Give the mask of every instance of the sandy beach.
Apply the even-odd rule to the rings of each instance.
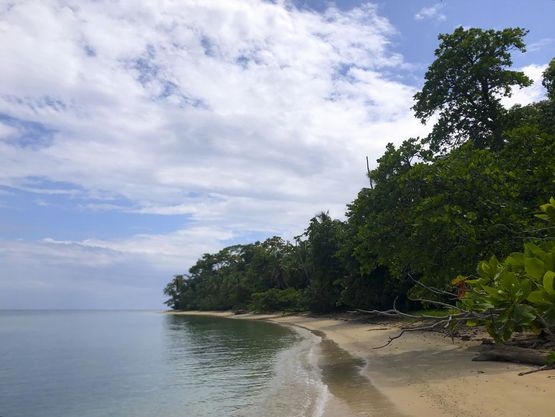
[[[408,333],[385,348],[373,349],[387,342],[389,336],[397,334],[398,328],[389,324],[370,324],[339,318],[322,318],[305,315],[284,316],[278,315],[234,315],[230,312],[175,312],[171,314],[204,314],[241,319],[256,319],[303,327],[315,332],[323,337],[322,349],[334,349],[333,354],[339,361],[354,357],[366,361],[363,374],[366,378],[358,380],[356,374],[349,380],[330,384],[330,398],[324,417],[349,416],[420,417],[553,417],[555,408],[555,370],[540,372],[518,377],[519,372],[534,369],[527,366],[504,363],[472,361],[478,342],[455,340],[455,344],[450,339],[438,334],[415,332]],[[351,355],[341,355],[342,349]]]

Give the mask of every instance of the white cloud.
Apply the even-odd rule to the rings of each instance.
[[[440,12],[444,8],[444,4],[440,3],[433,4],[434,5],[420,9],[413,17],[417,20],[433,19],[439,21],[443,21],[447,19],[446,15]]]
[[[402,138],[405,132],[420,128],[409,113],[413,89],[381,77],[379,69],[401,64],[401,57],[387,52],[388,38],[394,34],[393,28],[369,4],[345,13],[332,8],[322,15],[276,4],[255,1],[233,2],[168,2],[158,9],[150,3],[71,3],[67,6],[52,2],[24,2],[11,8],[4,18],[5,39],[0,53],[6,65],[0,70],[5,83],[0,109],[16,117],[43,123],[57,131],[51,145],[37,149],[23,149],[3,144],[2,152],[8,162],[0,172],[5,184],[13,185],[29,176],[74,183],[88,190],[101,190],[144,203],[144,211],[153,206],[183,207],[182,192],[217,193],[224,199],[238,196],[281,200],[294,205],[299,199],[325,203],[336,193],[335,202],[347,202],[364,181],[364,154],[377,157],[387,141]],[[315,180],[332,189],[317,190]]]
[[[8,125],[1,122],[0,123],[0,140],[7,140],[14,137],[17,133],[17,129],[13,128],[13,127]]]
[[[157,270],[139,257],[125,256],[104,250],[81,247],[77,245],[61,245],[45,242],[0,241],[0,263],[2,267],[2,279],[0,279],[0,308],[8,309],[21,308],[160,308],[163,300],[161,289],[171,273]]]
[[[229,234],[235,237],[254,232],[297,235],[316,212],[330,209],[333,215],[342,216],[345,206],[365,184],[365,155],[374,161],[382,152],[386,143],[425,133],[425,128],[411,115],[413,88],[385,77],[386,71],[405,67],[402,57],[390,51],[389,41],[397,32],[369,3],[345,12],[332,7],[322,14],[296,8],[285,2],[197,0],[152,2],[26,0],[2,11],[0,53],[0,112],[49,130],[49,140],[22,147],[12,138],[0,142],[0,184],[41,193],[37,178],[74,185],[74,189],[47,187],[43,193],[75,195],[106,199],[106,203],[83,204],[90,209],[191,216],[191,227],[168,235],[133,236],[111,241],[72,241],[69,259],[84,248],[109,250],[91,258],[102,266],[105,258],[119,259],[119,253],[134,254],[134,244],[156,270],[161,262],[184,269],[207,248],[216,249]],[[59,243],[39,242],[37,248],[61,251]],[[205,246],[197,231],[216,231]],[[129,200],[130,208],[109,201],[118,198]]]
[[[148,260],[149,264],[167,273],[176,272],[184,272],[184,265],[191,265],[200,254],[215,250],[219,245],[221,241],[230,239],[234,236],[231,231],[202,227],[194,227],[184,230],[179,230],[169,234],[141,234],[125,238],[110,240],[88,239],[81,241],[62,241],[50,238],[46,238],[41,241],[41,247],[48,248],[52,260],[63,263],[91,264],[91,266],[108,264],[113,265],[132,257],[140,257],[143,261]]]
[[[532,52],[538,51],[550,46],[551,45],[555,42],[555,38],[542,38],[535,42],[530,43],[527,47],[527,51]]]
[[[502,102],[505,107],[510,107],[516,104],[527,105],[544,99],[546,92],[542,84],[543,77],[543,73],[547,67],[547,64],[543,65],[536,65],[533,64],[517,69],[523,72],[534,82],[531,86],[519,89],[514,87],[511,97],[503,97]]]
[[[180,230],[167,235],[138,235],[110,241],[88,239],[83,241],[64,241],[48,238],[35,242],[16,240],[0,240],[0,264],[2,268],[2,278],[0,282],[0,308],[81,308],[85,307],[106,308],[160,308],[163,300],[162,290],[165,284],[173,274],[186,272],[185,265],[192,265],[200,254],[217,250],[222,241],[234,237],[230,231],[196,227],[185,230]]]

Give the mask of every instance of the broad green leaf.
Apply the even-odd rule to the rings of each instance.
[[[546,270],[555,271],[555,252],[553,249],[544,260],[544,265],[546,269]]]
[[[515,293],[515,297],[520,301],[525,300],[531,290],[532,285],[531,280],[527,279],[523,279],[519,282],[517,290]]]
[[[516,289],[516,287],[519,283],[515,273],[507,271],[503,271],[499,276],[497,280],[499,288],[500,286],[501,288],[499,289],[506,290],[511,290]]]
[[[482,288],[488,295],[495,299],[499,299],[501,298],[500,295],[504,294],[502,293],[504,292],[496,288],[489,286],[483,285]]]
[[[506,264],[516,267],[524,267],[525,258],[523,253],[517,252],[515,252],[510,255],[505,261]]]
[[[525,256],[530,257],[536,257],[542,259],[544,258],[546,254],[545,250],[544,250],[538,246],[532,243],[527,243],[524,245],[525,251]]]
[[[531,323],[536,319],[537,315],[533,307],[523,304],[517,304],[514,308],[513,317],[518,324],[522,326],[527,326]]]
[[[550,303],[548,299],[546,297],[547,293],[543,290],[537,290],[530,293],[527,298],[528,301],[534,304],[545,305],[549,305]]]
[[[552,295],[555,295],[554,281],[555,279],[555,272],[551,271],[547,271],[544,276],[543,279],[543,285],[546,292]]]
[[[540,281],[545,273],[544,263],[540,260],[536,258],[525,258],[525,270],[527,275],[535,280]]]
[[[491,278],[491,269],[489,263],[485,261],[481,261],[478,266],[478,271],[479,275],[485,278]]]

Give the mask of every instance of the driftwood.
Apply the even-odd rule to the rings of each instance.
[[[458,334],[459,326],[466,321],[482,322],[502,313],[503,309],[491,309],[485,312],[467,311],[456,304],[457,294],[428,286],[416,280],[409,274],[409,278],[418,285],[432,293],[448,298],[452,303],[426,299],[411,299],[448,309],[443,316],[420,314],[412,314],[399,311],[396,306],[397,298],[393,301],[393,307],[385,311],[356,309],[355,313],[394,318],[407,318],[418,321],[414,324],[402,327],[396,335],[388,337],[388,341],[381,345],[372,348],[377,349],[384,348],[408,332],[423,331],[431,331],[447,333],[454,342],[454,337]],[[476,361],[497,361],[536,365],[541,368],[519,374],[523,375],[549,369],[555,369],[553,362],[553,353],[555,349],[555,337],[546,324],[542,338],[535,337],[514,338],[513,342],[520,343],[526,347],[522,347],[513,345],[483,344],[481,353],[472,360]],[[471,338],[467,335],[466,340]]]
[[[482,344],[481,352],[472,360],[477,361],[493,361],[517,363],[540,366],[540,368],[530,371],[521,373],[518,375],[525,375],[544,370],[555,368],[549,359],[552,344],[545,344],[545,340],[541,340],[536,337],[520,340],[523,345],[530,347],[522,347],[511,345],[499,345],[492,342]],[[464,320],[478,316],[480,313],[468,312],[463,312],[455,307],[454,313],[439,317],[435,316],[406,314],[400,311],[395,307],[396,299],[392,309],[383,311],[375,310],[364,310],[358,309],[354,312],[358,313],[383,316],[386,317],[401,317],[422,320],[422,323],[408,327],[401,328],[398,334],[388,337],[388,341],[379,346],[373,347],[373,349],[380,349],[389,345],[395,340],[401,338],[406,332],[423,331],[435,331],[446,332],[453,338],[458,325]],[[542,350],[536,349],[541,345],[549,350]]]
[[[515,346],[499,345],[482,345],[482,351],[472,361],[494,361],[509,362],[533,365],[544,366],[548,366],[548,358],[549,352]]]
[[[393,318],[407,318],[419,321],[422,323],[401,328],[399,333],[394,336],[390,336],[388,341],[384,345],[373,347],[373,349],[381,349],[391,344],[394,340],[398,339],[408,332],[427,331],[433,331],[447,333],[454,342],[454,337],[461,322],[472,319],[483,319],[483,314],[472,312],[466,312],[457,306],[448,304],[438,301],[423,299],[414,300],[428,303],[450,308],[454,313],[446,312],[445,316],[433,316],[422,314],[416,315],[402,312],[396,308],[397,298],[395,298],[392,309],[386,310],[371,310],[357,309],[351,312],[355,313]]]

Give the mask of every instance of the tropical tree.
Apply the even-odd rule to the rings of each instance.
[[[175,276],[165,288],[169,306],[176,309],[221,309],[290,310],[309,309],[316,312],[327,312],[341,308],[370,309],[389,307],[396,299],[399,309],[417,306],[425,288],[439,289],[424,305],[457,301],[465,313],[461,317],[475,319],[491,327],[492,334],[501,341],[520,328],[553,333],[552,285],[554,252],[552,226],[538,228],[529,214],[552,194],[555,177],[552,158],[555,153],[555,60],[545,70],[543,83],[549,93],[546,100],[505,110],[500,103],[501,96],[510,95],[511,87],[528,85],[530,81],[522,73],[509,70],[512,50],[524,50],[525,29],[511,28],[499,31],[457,28],[453,34],[440,36],[441,43],[413,109],[424,122],[439,111],[439,120],[429,137],[408,139],[398,146],[389,143],[369,176],[371,187],[362,189],[348,207],[346,222],[333,219],[325,211],[312,218],[304,232],[291,243],[275,236],[260,242],[229,246],[217,252],[201,256],[185,275]],[[479,259],[490,259],[481,263],[478,278],[458,280],[469,295],[461,301],[449,297],[455,275],[471,276]],[[494,305],[494,316],[502,309],[510,309],[516,302],[519,306],[489,324],[490,305]],[[544,205],[545,216],[555,213],[554,209]],[[539,265],[541,260],[544,269],[531,270],[530,265]],[[506,292],[498,298],[490,288]],[[525,244],[525,251],[511,256]]]
[[[499,149],[503,146],[502,125],[501,121],[504,111],[501,101],[502,96],[510,96],[513,86],[525,87],[531,85],[532,81],[522,72],[508,69],[512,64],[511,54],[513,50],[525,51],[524,37],[528,31],[521,28],[508,28],[501,30],[484,30],[477,28],[466,29],[459,27],[451,34],[439,34],[440,45],[435,52],[436,59],[426,71],[424,87],[414,97],[416,102],[413,108],[417,117],[425,124],[437,112],[438,119],[426,141],[435,152],[443,151],[469,140],[479,147]]]
[[[304,234],[310,247],[310,259],[313,273],[309,287],[307,289],[307,296],[309,308],[313,311],[318,312],[328,312],[336,309],[340,298],[341,288],[341,281],[345,274],[345,270],[338,254],[340,248],[343,229],[343,222],[331,218],[327,212],[322,212],[311,219],[310,223]]]
[[[542,84],[546,89],[550,100],[555,101],[555,58],[550,61],[550,62],[546,70],[544,71]]]
[[[184,308],[181,298],[182,294],[185,289],[187,284],[185,279],[183,275],[175,275],[171,281],[167,284],[163,291],[165,295],[170,298],[164,303],[171,308],[175,310]]]

